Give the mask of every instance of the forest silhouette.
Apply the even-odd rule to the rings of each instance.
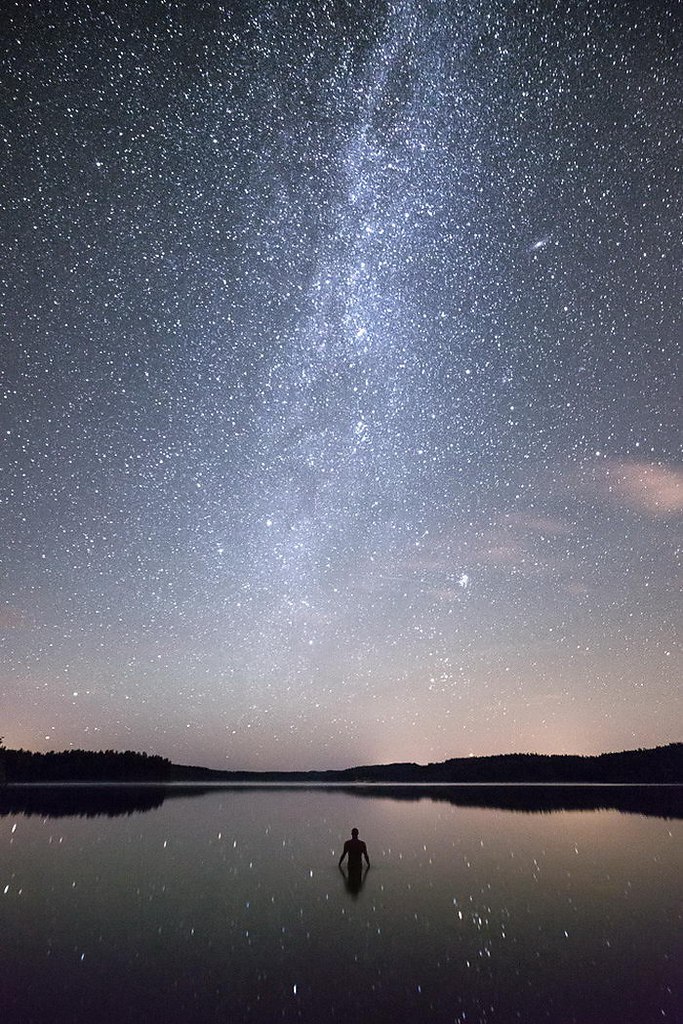
[[[158,783],[179,782],[324,783],[341,785],[351,783],[412,784],[432,785],[441,784],[574,783],[631,784],[683,784],[683,742],[665,746],[589,756],[522,754],[507,754],[485,757],[457,758],[425,765],[409,763],[363,766],[340,770],[297,772],[258,772],[222,771],[196,766],[178,765],[163,757],[135,751],[98,751],[74,750],[42,753],[0,747],[0,779],[7,783],[80,782]]]

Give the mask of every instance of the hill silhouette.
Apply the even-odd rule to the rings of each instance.
[[[281,772],[222,771],[196,766],[178,765],[163,757],[136,752],[70,750],[61,752],[35,753],[26,750],[0,749],[0,770],[6,783],[89,782],[149,783],[190,782],[262,783],[395,784],[592,784],[683,784],[683,742],[663,746],[590,756],[522,754],[459,758],[423,765],[412,762],[359,766],[340,770]]]
[[[8,783],[80,782],[85,781],[128,782],[166,782],[171,780],[174,767],[170,761],[160,756],[131,751],[88,751],[77,749],[59,752],[38,753],[20,749],[0,748],[0,779]]]
[[[683,784],[683,743],[673,743],[662,747],[647,748],[590,756],[567,755],[507,754],[483,757],[456,758],[424,765],[411,762],[361,766],[339,770],[299,772],[226,772],[196,767],[173,766],[173,778],[179,781],[222,780],[236,782],[255,782],[368,783],[390,784],[523,783]]]

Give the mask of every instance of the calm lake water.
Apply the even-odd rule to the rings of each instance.
[[[34,797],[31,813],[6,800],[0,814],[0,1001],[4,1020],[15,1022],[177,1022],[382,1021],[617,1024],[683,1021],[682,820],[615,810],[561,810],[539,813],[463,805],[414,793],[372,795],[336,790],[266,790],[244,789],[135,797],[129,806],[112,801],[108,817],[92,798],[75,798],[68,806]],[[372,864],[359,889],[336,866],[352,825],[367,843]]]

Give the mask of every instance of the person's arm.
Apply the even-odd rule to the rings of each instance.
[[[338,865],[341,868],[343,862],[348,852],[348,847],[346,843],[345,843],[343,852],[339,860]]]
[[[368,868],[370,865],[369,857],[368,855],[367,848],[364,843],[362,852],[366,862]]]

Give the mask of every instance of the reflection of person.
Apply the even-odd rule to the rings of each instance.
[[[363,841],[358,838],[358,828],[352,828],[352,838],[345,842],[343,852],[339,860],[339,867],[341,868],[344,859],[348,857],[348,865],[349,873],[360,872],[362,865],[362,859],[364,858],[368,868],[370,863],[366,845]]]

